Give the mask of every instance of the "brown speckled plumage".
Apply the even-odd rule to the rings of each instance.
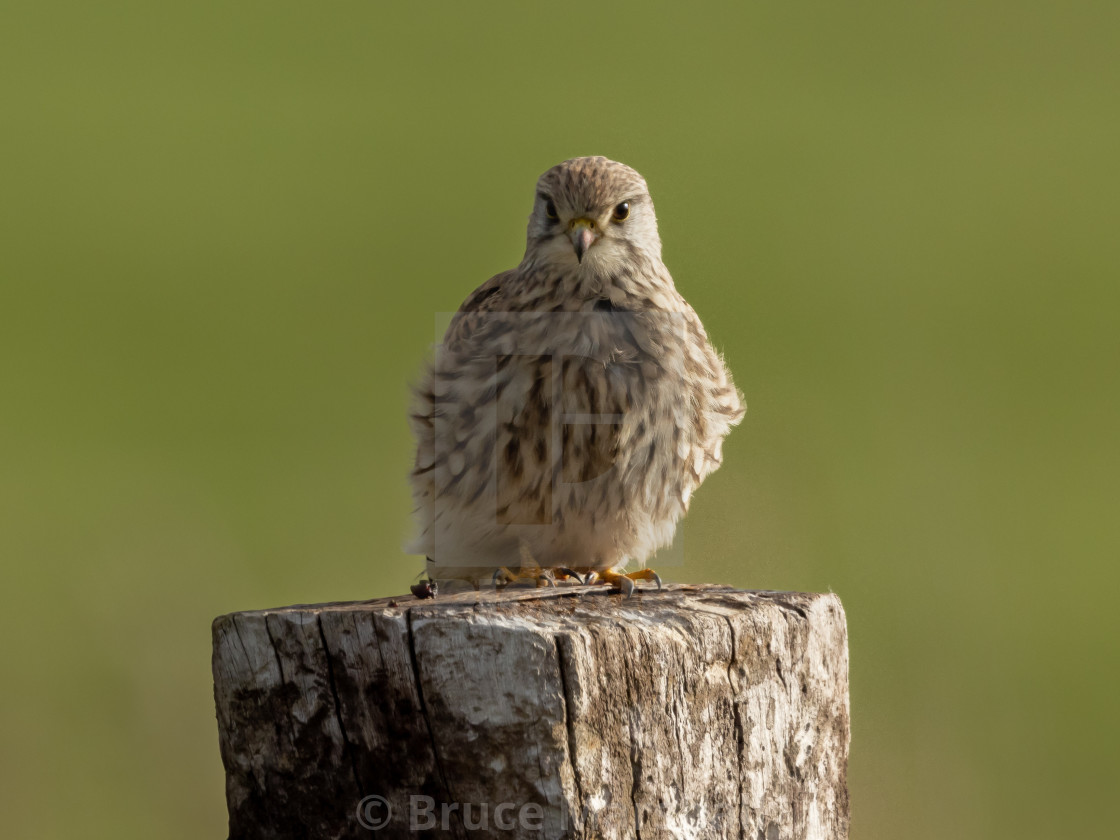
[[[679,295],[663,262],[653,205],[641,175],[623,164],[597,157],[566,161],[541,176],[529,221],[526,254],[520,265],[482,284],[461,306],[416,390],[411,423],[418,444],[412,483],[418,534],[410,549],[429,558],[433,578],[479,581],[503,566],[520,567],[529,558],[542,567],[613,569],[632,561],[642,564],[659,547],[668,544],[695,488],[720,464],[722,439],[744,414],[742,399],[691,306]],[[583,228],[592,242],[580,259],[575,244]]]

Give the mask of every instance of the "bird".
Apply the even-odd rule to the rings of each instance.
[[[609,584],[630,597],[637,581],[662,582],[646,561],[669,543],[697,488],[721,464],[723,439],[745,414],[745,401],[695,311],[678,291],[664,262],[654,205],[645,179],[631,167],[601,156],[572,158],[548,169],[536,182],[523,261],[477,287],[462,303],[414,387],[409,423],[417,445],[410,481],[415,510],[415,537],[405,550],[425,556],[429,580],[472,585],[529,580],[545,586],[566,579]]]

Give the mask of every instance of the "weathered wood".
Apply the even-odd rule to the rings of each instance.
[[[222,616],[213,623],[215,693],[232,840],[368,837],[384,818],[377,837],[751,838],[847,838],[849,810],[846,777],[849,731],[847,626],[836,595],[741,591],[716,586],[670,585],[662,592],[643,591],[626,601],[603,586],[469,593],[422,601],[406,596],[369,602],[303,606]]]

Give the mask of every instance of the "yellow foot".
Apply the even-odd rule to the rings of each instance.
[[[544,586],[556,587],[556,581],[551,571],[537,567],[522,567],[513,572],[507,567],[501,567],[495,571],[492,581],[495,587],[500,590],[513,583],[533,581],[538,588]]]
[[[551,569],[544,569],[534,566],[530,567],[521,567],[515,571],[505,567],[498,568],[493,576],[493,583],[496,588],[503,589],[510,584],[522,582],[532,582],[538,587],[550,586],[555,587],[558,580],[563,581],[573,580],[581,584],[584,583],[584,578],[577,572],[564,566]]]
[[[662,582],[656,572],[651,569],[642,569],[626,574],[621,574],[610,570],[594,573],[600,582],[616,586],[626,597],[630,597],[636,588],[635,581],[640,580],[655,580],[659,592],[662,588]],[[593,582],[592,576],[589,575],[587,583]]]
[[[523,540],[519,547],[521,559],[521,566],[515,573],[507,567],[501,567],[494,572],[493,582],[496,589],[503,589],[510,584],[519,581],[533,581],[537,587],[548,586],[555,587],[557,578],[564,580],[573,578],[580,583],[584,582],[583,578],[576,572],[566,567],[542,568],[533,556],[527,543]]]

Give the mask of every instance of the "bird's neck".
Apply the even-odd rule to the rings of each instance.
[[[607,300],[620,309],[638,310],[647,309],[676,309],[677,294],[670,274],[660,259],[639,252],[626,260],[594,259],[576,263],[566,262],[559,264],[527,259],[522,265],[522,276],[544,278],[536,308],[576,311],[593,307],[597,301]]]

